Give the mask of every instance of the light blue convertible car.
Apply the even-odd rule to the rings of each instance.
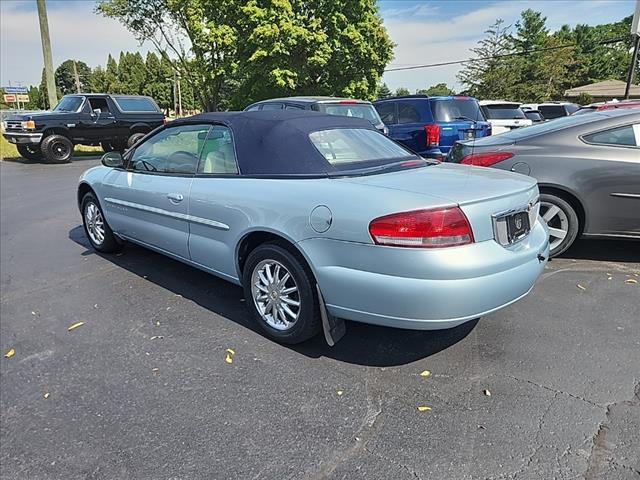
[[[344,319],[406,329],[440,329],[452,327],[494,311],[519,299],[530,291],[544,267],[548,254],[548,231],[538,216],[538,189],[534,179],[504,171],[426,161],[380,133],[366,120],[295,111],[210,113],[171,122],[148,135],[123,155],[113,151],[103,156],[102,165],[86,171],[79,180],[78,201],[88,239],[98,252],[114,252],[126,241],[135,242],[243,286],[248,307],[266,334],[283,343],[298,343],[323,330],[330,345],[344,334]]]

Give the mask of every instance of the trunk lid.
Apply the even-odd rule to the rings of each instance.
[[[494,239],[494,217],[507,211],[525,209],[537,202],[538,190],[535,179],[522,175],[495,169],[441,163],[433,166],[377,175],[343,178],[342,181],[384,189],[391,195],[395,191],[424,195],[424,203],[417,203],[414,209],[429,208],[429,197],[440,199],[451,205],[459,205],[465,213],[471,224],[476,242]]]

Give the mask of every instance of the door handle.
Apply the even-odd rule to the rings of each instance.
[[[182,194],[172,193],[171,193],[167,195],[167,197],[171,202],[176,203],[182,202],[184,198]]]

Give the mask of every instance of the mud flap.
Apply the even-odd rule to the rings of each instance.
[[[334,346],[344,335],[346,331],[346,328],[343,320],[332,315],[327,311],[325,303],[318,284],[316,284],[323,330],[325,338],[329,346]]]

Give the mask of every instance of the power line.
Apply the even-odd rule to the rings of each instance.
[[[415,65],[414,66],[385,69],[384,72],[389,72],[409,70],[444,66],[451,65],[468,63],[480,61],[517,56],[527,55],[535,53],[555,50],[578,46],[578,43],[572,43],[552,47],[548,47],[537,49],[528,50],[521,52],[517,52],[492,56],[475,58],[473,59],[459,60],[429,64]],[[621,42],[627,40],[624,38],[617,38],[596,42],[595,45],[603,45]]]

